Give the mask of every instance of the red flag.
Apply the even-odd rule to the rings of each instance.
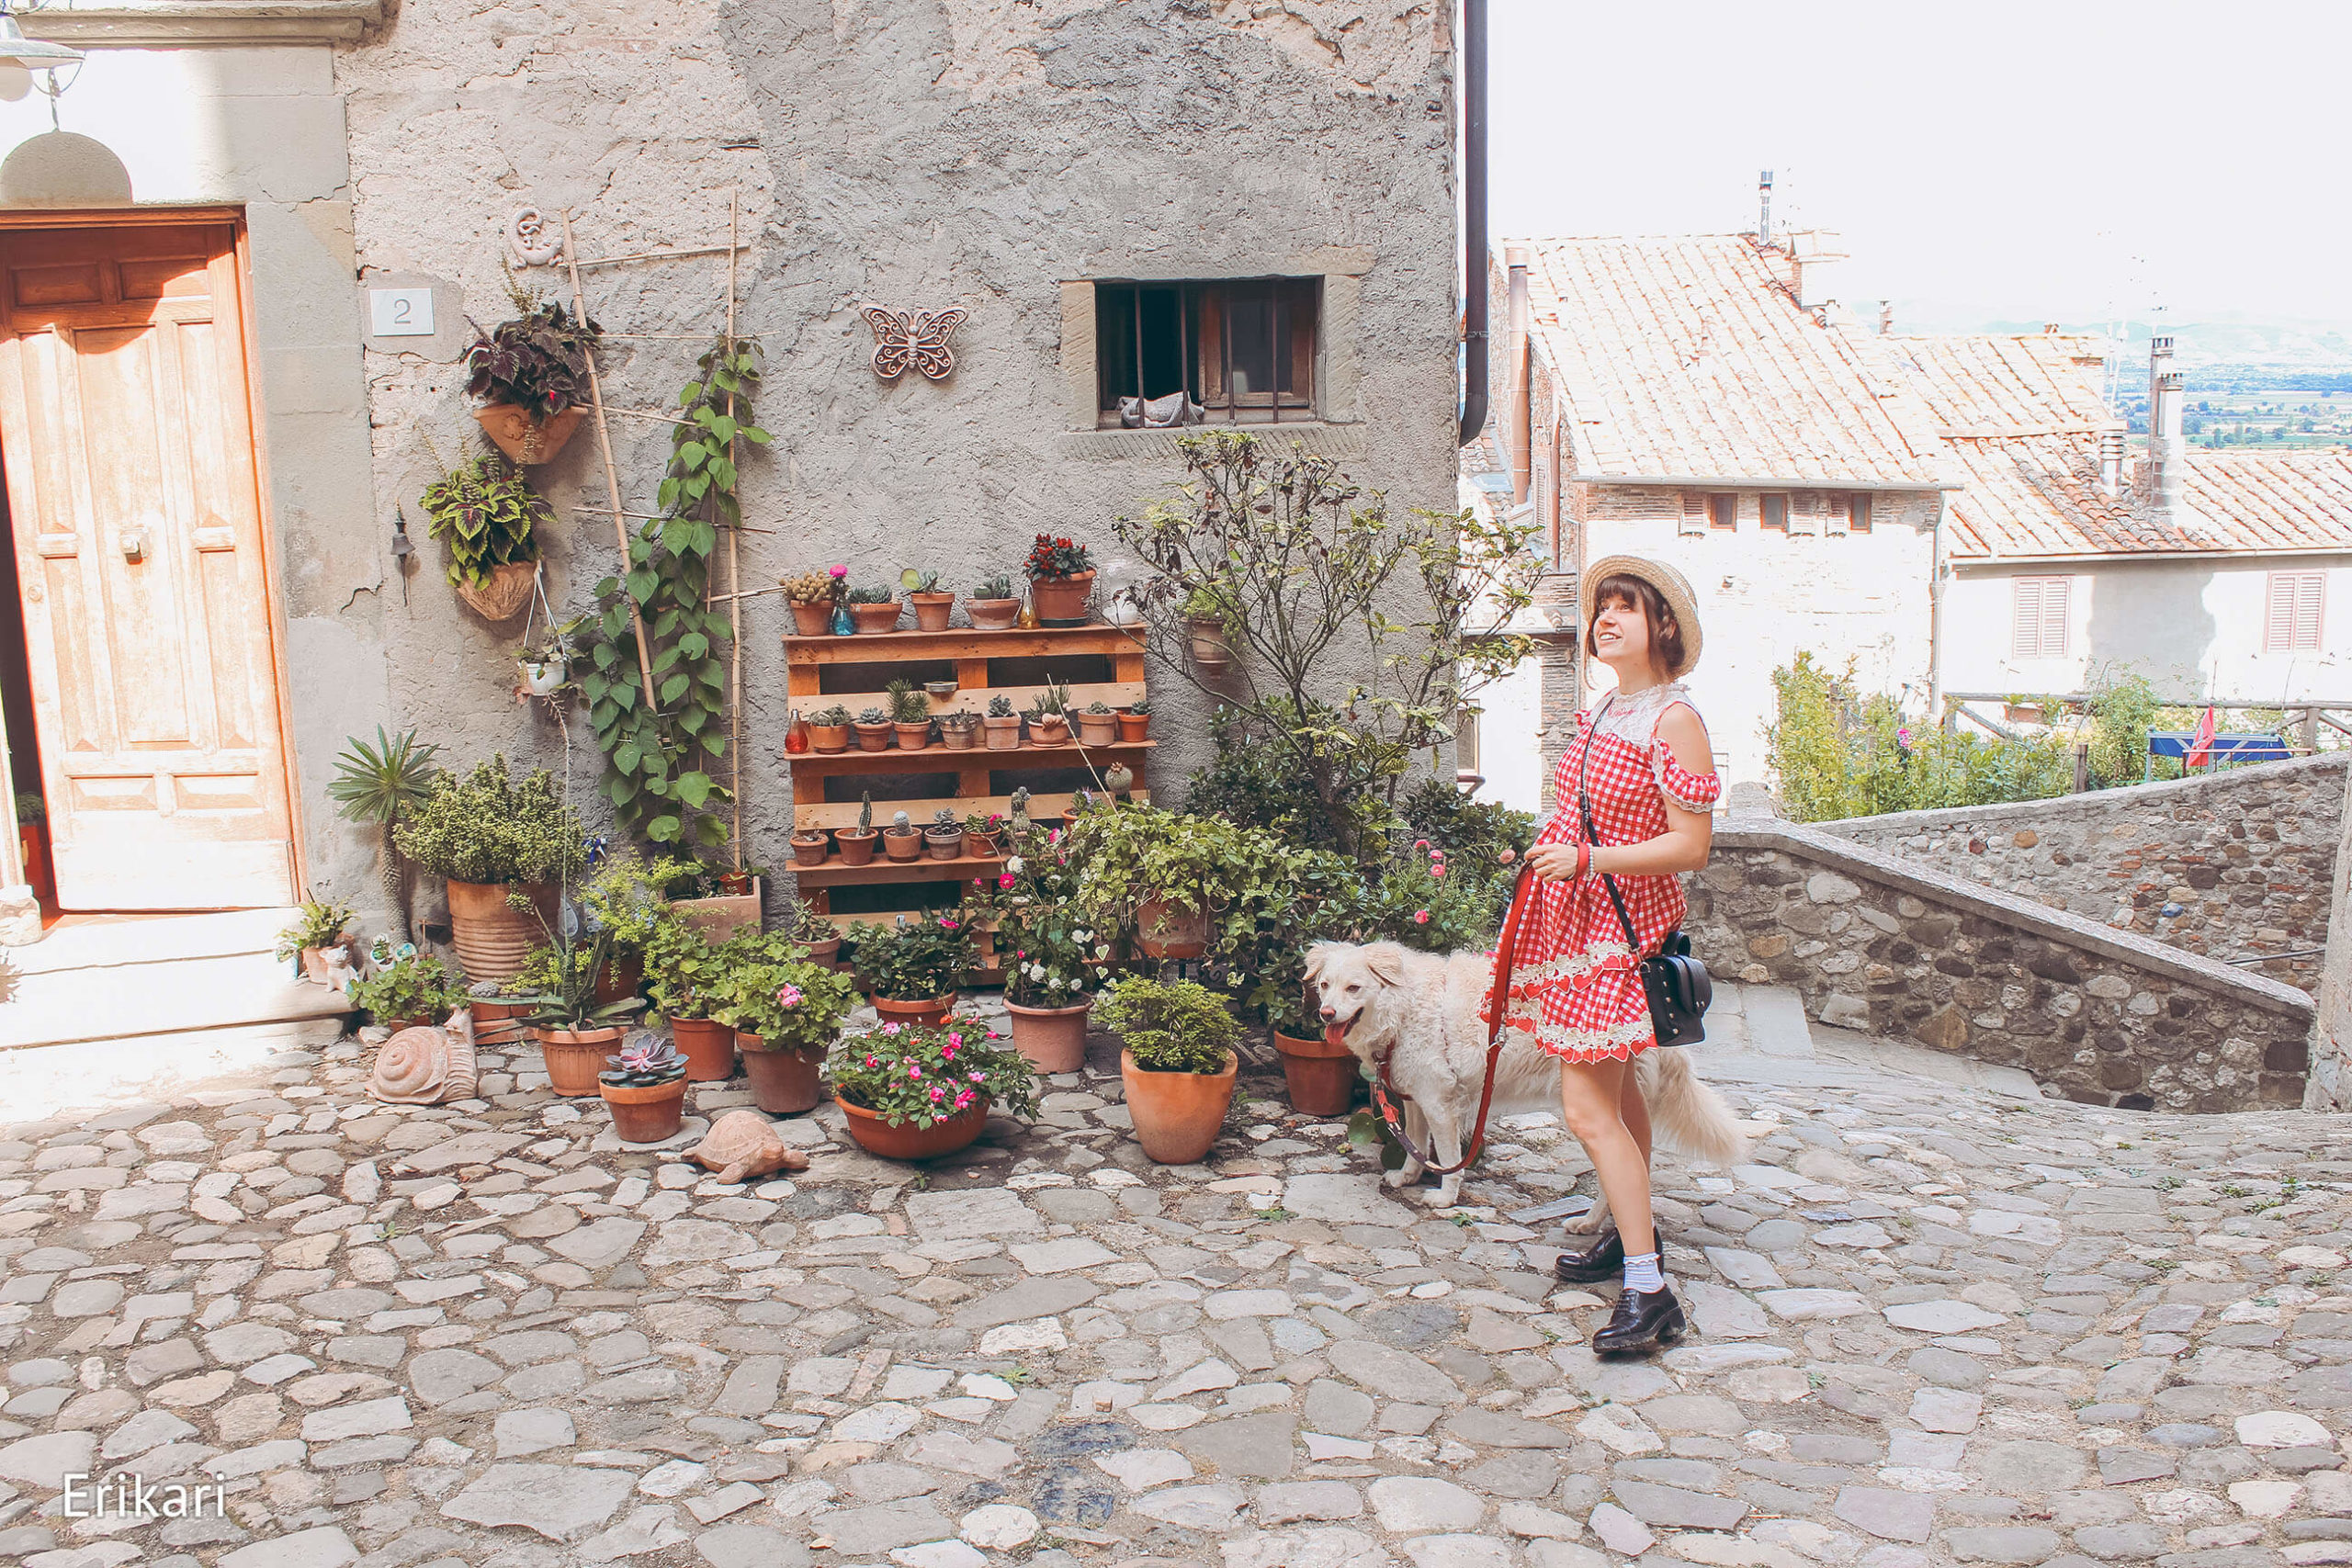
[[[2210,705],[2204,711],[2192,735],[2190,745],[2185,758],[2186,766],[2191,769],[2210,763],[2212,759],[2212,746],[2216,730],[2215,710]]]

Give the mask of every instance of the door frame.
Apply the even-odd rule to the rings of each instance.
[[[276,699],[279,752],[284,767],[294,898],[300,899],[310,893],[300,759],[293,744],[291,694],[284,654],[288,637],[277,557],[277,530],[272,503],[265,417],[258,387],[261,365],[252,276],[250,235],[243,205],[194,204],[103,209],[0,209],[0,230],[145,227],[152,225],[226,224],[231,230],[243,331],[242,353],[261,546],[262,588],[266,606],[267,653]],[[13,791],[0,804],[0,825],[5,825],[11,862],[19,830]]]

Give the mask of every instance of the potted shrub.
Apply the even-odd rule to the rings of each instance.
[[[966,599],[966,608],[973,628],[984,630],[1012,629],[1019,615],[1020,600],[1009,576],[994,575],[982,581]]]
[[[956,597],[953,592],[941,591],[938,586],[939,572],[909,567],[902,572],[901,584],[915,615],[915,630],[936,632],[947,630]]]
[[[843,705],[834,704],[815,712],[808,721],[811,750],[817,753],[836,754],[846,751],[852,741],[852,716]]]
[[[1093,973],[1089,964],[1109,958],[1109,949],[1068,905],[1033,905],[1023,911],[1020,922],[1010,935],[1016,947],[1006,971],[1005,997],[1014,1047],[1043,1074],[1075,1073],[1084,1068],[1088,1019],[1093,1001],[1088,993]]]
[[[982,1133],[990,1106],[1027,1118],[1037,1113],[1034,1072],[1023,1058],[981,1030],[908,1024],[891,1021],[868,1032],[844,1038],[833,1052],[828,1074],[853,1137],[869,1153],[887,1158],[927,1159],[967,1146]]]
[[[1075,716],[1080,739],[1084,743],[1091,745],[1106,745],[1114,743],[1118,739],[1118,725],[1116,713],[1107,705],[1098,700]]]
[[[1009,696],[1000,694],[990,697],[984,721],[987,750],[1016,750],[1022,742],[1022,720]]]
[[[930,699],[905,679],[893,679],[886,688],[891,724],[899,748],[903,750],[920,750],[925,749],[931,726]]]
[[[419,502],[428,517],[428,534],[448,550],[447,575],[461,600],[488,621],[504,621],[523,612],[531,600],[540,550],[535,528],[555,520],[549,504],[496,455],[485,454],[454,469],[425,491]]]
[[[1026,561],[1034,608],[1040,625],[1050,626],[1085,626],[1095,572],[1087,549],[1067,538],[1038,534]]]
[[[947,749],[963,750],[977,749],[980,743],[982,718],[979,714],[965,710],[956,710],[941,716],[938,721],[944,744]]]
[[[972,956],[969,934],[962,920],[954,915],[904,915],[892,926],[855,926],[852,934],[855,969],[869,988],[876,1012],[887,1021],[932,1024],[946,1020]]]
[[[808,950],[809,962],[830,971],[839,970],[838,953],[842,943],[841,931],[829,918],[800,899],[790,900],[779,930]]]
[[[1123,925],[1132,929],[1142,953],[1152,958],[1193,958],[1206,953],[1211,911],[1233,905],[1252,892],[1251,877],[1264,870],[1266,842],[1221,818],[1183,814],[1146,807],[1085,811],[1078,821],[1080,843],[1070,847],[1073,862],[1083,866],[1079,900],[1091,919],[1102,926]]]
[[[811,868],[821,866],[829,856],[831,839],[825,829],[812,826],[800,826],[796,829],[790,840],[796,867]]]
[[[732,971],[746,951],[746,944],[760,938],[758,931],[739,933],[716,943],[681,919],[663,920],[648,945],[646,955],[646,989],[655,1010],[670,1023],[673,1037],[688,1062],[688,1076],[697,1081],[721,1081],[733,1076],[735,1053],[734,1028],[716,1016],[731,994]]]
[[[1126,708],[1118,712],[1116,716],[1120,741],[1131,743],[1143,741],[1148,738],[1150,712],[1148,699],[1138,699]]]
[[[836,829],[834,837],[845,865],[862,866],[871,863],[875,852],[876,834],[872,825],[872,804],[870,793],[862,793],[858,818],[855,828]]]
[[[503,979],[515,973],[554,919],[555,887],[581,869],[586,848],[579,818],[563,801],[553,775],[541,769],[514,779],[503,755],[478,765],[469,775],[445,774],[433,780],[423,801],[393,829],[399,852],[426,872],[447,878],[452,947],[463,969],[475,979]],[[516,886],[530,896],[520,908],[507,896]]]
[[[1040,746],[1061,746],[1070,739],[1067,714],[1068,695],[1066,687],[1050,682],[1034,700],[1026,715],[1030,743]]]
[[[1235,1049],[1242,1030],[1224,999],[1194,981],[1163,982],[1128,975],[1106,988],[1100,1005],[1103,1024],[1123,1035],[1122,1076],[1131,1119],[1145,1154],[1159,1164],[1192,1164],[1203,1159],[1214,1145],[1230,1103],[1238,1064]]]
[[[831,635],[833,614],[842,592],[842,568],[831,572],[811,571],[782,580],[782,590],[793,615],[796,635],[809,637]]]
[[[517,315],[485,333],[480,330],[467,353],[468,393],[481,404],[474,417],[499,449],[518,464],[550,462],[577,428],[589,402],[590,354],[601,339],[601,330],[592,319],[573,317],[561,304],[543,299],[516,282],[510,282],[509,297]]]
[[[843,596],[857,634],[867,635],[888,633],[895,629],[899,614],[899,607],[897,600],[886,587],[860,587],[848,589]]]
[[[609,952],[598,981],[597,1000],[607,1003],[636,995],[642,981],[644,953],[658,931],[672,918],[672,907],[664,892],[690,870],[691,863],[666,857],[649,865],[633,849],[605,853],[590,874],[580,894],[581,909],[589,928],[610,935]]]
[[[962,851],[964,839],[963,826],[953,808],[943,807],[936,811],[933,822],[924,831],[924,851],[929,859],[944,861],[957,859]]]
[[[540,1048],[550,1089],[560,1096],[582,1098],[598,1094],[598,1076],[623,1034],[621,1022],[643,1005],[636,997],[601,1005],[596,998],[597,981],[607,954],[609,937],[600,932],[585,942],[548,927],[548,988],[526,998],[532,1032]],[[519,893],[515,900],[529,907]]]
[[[354,944],[357,941],[350,930],[356,911],[346,905],[312,899],[300,904],[295,920],[279,932],[276,944],[276,957],[281,962],[297,962],[301,978],[323,985],[327,983],[327,968],[322,953],[325,949]]]
[[[689,1065],[669,1042],[650,1033],[640,1033],[607,1060],[608,1067],[598,1075],[598,1091],[611,1113],[616,1136],[623,1143],[644,1145],[664,1142],[680,1132]]]
[[[735,966],[719,1015],[733,1026],[755,1105],[769,1114],[797,1115],[813,1109],[822,1099],[820,1078],[826,1055],[858,998],[850,979],[798,956],[803,951],[785,937],[772,937]]]
[[[969,858],[989,858],[999,854],[1006,826],[1004,818],[995,813],[983,814],[976,812],[966,817],[961,826],[964,838],[963,853]]]
[[[893,725],[888,713],[881,707],[867,707],[857,714],[854,721],[859,749],[864,751],[877,752],[888,750],[891,742]]]
[[[404,945],[398,955],[368,978],[353,980],[345,998],[354,1008],[366,1011],[372,1021],[395,1030],[418,1025],[441,1025],[453,1011],[469,1007],[471,998],[463,979],[438,958]]]

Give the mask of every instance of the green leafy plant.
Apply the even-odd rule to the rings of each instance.
[[[894,925],[854,925],[850,937],[855,947],[855,968],[877,997],[899,1001],[924,1001],[955,995],[973,960],[972,944],[966,922],[956,915],[903,916]]]
[[[779,953],[774,939],[760,952],[743,953],[725,983],[713,1015],[745,1035],[757,1036],[764,1049],[820,1054],[831,1046],[859,998],[851,978],[806,961],[804,949],[785,946]]]
[[[885,688],[892,722],[902,724],[926,723],[931,716],[930,698],[910,682],[899,677],[888,682]]]
[[[851,604],[879,604],[892,603],[896,597],[892,591],[886,587],[875,586],[861,586],[849,588],[844,594],[844,602]]]
[[[471,998],[461,976],[437,957],[413,952],[379,968],[375,974],[351,983],[346,999],[379,1022],[417,1020],[437,1022],[449,1013],[469,1004]]]
[[[1229,1055],[1242,1038],[1243,1029],[1225,999],[1194,980],[1161,981],[1128,975],[1108,986],[1097,1002],[1096,1021],[1121,1034],[1137,1066],[1147,1071],[1216,1074],[1225,1070]]]
[[[667,1019],[700,1019],[712,1017],[729,992],[731,977],[743,948],[711,942],[695,928],[672,913],[656,921],[644,944],[645,989],[654,1010]]]
[[[971,591],[971,598],[983,601],[1003,601],[1017,597],[1012,578],[999,573],[984,579]]]
[[[1021,1117],[1034,1117],[1038,1111],[1034,1069],[1023,1057],[976,1026],[931,1027],[891,1022],[862,1034],[845,1037],[831,1055],[827,1073],[840,1099],[875,1113],[890,1124],[925,1127],[985,1104]]]
[[[844,705],[836,703],[820,710],[811,716],[808,722],[813,725],[831,727],[846,727],[852,723],[852,715]]]
[[[450,555],[446,575],[451,583],[486,584],[497,566],[538,559],[540,550],[535,528],[555,521],[552,509],[515,468],[511,470],[503,457],[493,453],[481,456],[451,470],[424,491],[419,502],[427,515],[430,536],[445,545]]]
[[[599,1073],[599,1082],[616,1087],[654,1087],[680,1081],[688,1071],[688,1062],[670,1039],[656,1035],[642,1035],[625,1043],[619,1055],[606,1058],[609,1068]]]
[[[531,901],[521,894],[509,894],[509,907],[534,913],[547,937],[548,983],[546,988],[520,999],[533,1010],[526,1017],[537,1027],[576,1033],[605,1027],[637,1011],[644,1003],[633,997],[605,1005],[596,999],[597,983],[611,947],[611,934],[601,931],[583,939],[551,928]]]
[[[356,913],[352,908],[334,901],[306,900],[299,908],[297,918],[277,935],[275,955],[282,962],[292,960],[305,948],[325,948],[341,943]]]
[[[580,904],[591,925],[610,934],[616,953],[641,953],[671,917],[665,889],[699,872],[694,863],[665,856],[650,863],[631,849],[609,853],[591,871],[581,891]]]
[[[910,593],[933,593],[937,592],[941,574],[935,570],[909,567],[902,571],[900,581],[902,589]]]
[[[606,767],[602,790],[624,826],[654,844],[712,848],[729,837],[723,807],[732,797],[716,776],[728,752],[729,617],[708,600],[710,561],[721,529],[739,525],[737,442],[765,445],[772,436],[749,422],[761,375],[756,345],[725,337],[698,358],[698,377],[682,389],[670,462],[656,496],[661,517],[646,523],[630,541],[628,571],[597,585],[597,615],[585,639],[579,682]],[[650,652],[654,691],[646,691],[636,651],[636,626],[641,626]]]
[[[476,325],[477,337],[467,351],[468,394],[484,404],[518,404],[537,421],[589,401],[590,353],[601,339],[601,328],[591,319],[573,317],[562,305],[548,300],[512,279],[507,289],[515,316],[485,333]]]
[[[568,881],[584,863],[584,837],[578,815],[563,802],[552,774],[541,769],[514,780],[501,754],[464,775],[444,774],[433,780],[422,803],[393,829],[398,851],[429,874],[468,883],[491,884]]]

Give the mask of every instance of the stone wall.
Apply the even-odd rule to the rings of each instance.
[[[2023,1069],[2072,1100],[2124,1107],[2206,1111],[2299,1105],[2304,1095],[2313,1009],[2310,997],[2287,986],[1998,890],[1984,888],[1816,829],[1762,817],[1728,817],[1717,828],[1712,863],[1692,881],[1689,927],[1696,951],[1716,975],[1794,987],[1819,1021]]]
[[[2352,921],[2330,920],[2321,974],[2315,989],[2317,1012],[2311,1046],[2311,1080],[2304,1103],[2314,1109],[2340,1109],[2352,1102],[2352,1075],[2346,1074],[2347,1054],[2352,1052]],[[2352,784],[2347,784],[2328,897],[2331,911],[2352,908]]]
[[[1814,824],[1816,829],[2080,917],[2222,961],[2291,953],[2247,967],[2307,989],[2317,980],[2327,931],[2350,751],[2233,770],[2216,775],[2028,802],[1882,816]]]

